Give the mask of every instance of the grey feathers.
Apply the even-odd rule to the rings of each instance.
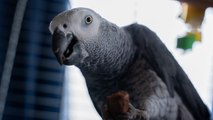
[[[141,119],[144,118],[152,120],[175,120],[180,118],[182,120],[209,120],[210,118],[209,111],[203,102],[187,76],[180,66],[166,47],[157,36],[156,34],[143,25],[134,24],[121,28],[103,18],[93,11],[87,8],[76,8],[70,11],[66,11],[58,15],[51,21],[49,29],[53,35],[53,50],[60,63],[67,65],[74,65],[78,66],[85,77],[90,96],[98,112],[101,114],[102,108],[106,103],[106,96],[113,94],[115,92],[122,90],[127,91],[130,96],[130,103],[133,105],[127,114],[120,116],[127,118],[135,118],[139,115]],[[145,114],[150,117],[144,117]],[[66,37],[71,35],[73,37]]]

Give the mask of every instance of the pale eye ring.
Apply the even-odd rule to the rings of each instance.
[[[86,16],[85,18],[85,22],[87,25],[91,24],[93,20],[92,16]]]

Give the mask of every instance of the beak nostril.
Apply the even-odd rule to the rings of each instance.
[[[66,29],[67,28],[67,24],[63,24],[63,28]]]

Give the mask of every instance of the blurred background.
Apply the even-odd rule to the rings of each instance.
[[[103,17],[121,27],[136,22],[145,25],[157,33],[157,34],[172,53],[189,77],[203,100],[211,112],[212,111],[213,85],[213,8],[209,7],[205,9],[205,15],[202,24],[198,29],[202,34],[202,42],[194,42],[192,48],[186,49],[182,47],[182,49],[177,49],[177,39],[186,35],[191,29],[184,19],[180,19],[180,14],[184,12],[183,6],[180,2],[172,0],[84,0],[0,0],[0,83],[0,120],[62,120],[102,120],[94,109],[88,94],[84,78],[81,74],[79,69],[74,66],[60,66],[56,60],[51,49],[51,36],[48,30],[48,26],[52,18],[59,13],[65,10],[77,7],[87,7],[93,9]]]

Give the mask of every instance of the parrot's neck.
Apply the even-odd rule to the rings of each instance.
[[[111,80],[117,78],[118,78],[128,69],[132,62],[134,58],[136,51],[136,47],[132,40],[131,39],[130,35],[125,33],[123,37],[119,39],[122,42],[117,44],[117,43],[110,45],[108,44],[110,43],[103,43],[99,44],[91,51],[89,51],[89,57],[85,59],[84,63],[78,66],[84,75],[85,78],[91,78],[98,79],[98,78],[102,79]],[[117,35],[120,36],[122,35]]]

